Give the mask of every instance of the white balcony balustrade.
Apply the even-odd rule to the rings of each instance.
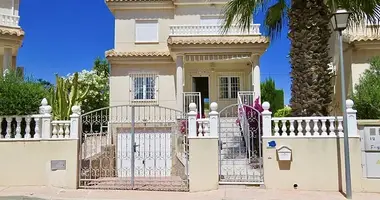
[[[224,36],[222,35],[231,36],[257,36],[261,35],[260,32],[260,24],[252,24],[248,30],[243,31],[240,27],[236,25],[232,25],[228,31],[229,32],[223,32],[223,28],[219,25],[174,25],[170,26],[170,36]]]
[[[19,18],[21,17],[14,15],[12,15],[0,14],[0,26],[4,26],[16,28],[19,28]]]

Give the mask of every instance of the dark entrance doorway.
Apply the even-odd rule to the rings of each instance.
[[[209,108],[209,78],[207,77],[193,77],[193,90],[196,90],[193,92],[200,92],[201,94],[201,108],[202,115],[205,115],[205,110],[208,114]]]

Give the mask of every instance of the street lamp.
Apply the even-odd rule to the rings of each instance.
[[[338,33],[339,46],[340,60],[341,88],[341,102],[343,114],[344,142],[345,167],[346,190],[346,199],[352,199],[351,175],[349,150],[348,129],[347,121],[346,102],[345,79],[343,52],[342,32],[347,28],[348,22],[349,17],[351,13],[346,10],[342,9],[338,9],[335,13],[332,14],[331,21],[334,31],[337,31]]]

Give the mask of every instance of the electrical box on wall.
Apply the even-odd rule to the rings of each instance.
[[[368,178],[380,178],[380,127],[365,127],[364,130],[362,140],[362,146],[363,166],[363,170],[364,174],[363,175]]]

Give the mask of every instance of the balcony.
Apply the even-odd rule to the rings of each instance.
[[[0,26],[4,26],[16,28],[19,28],[19,18],[21,17],[13,15],[0,14]]]
[[[252,24],[249,30],[247,31],[242,31],[239,26],[235,25],[231,26],[231,27],[227,33],[223,33],[223,31],[220,25],[174,25],[170,26],[170,36],[259,36],[261,35],[260,30],[260,24]]]

